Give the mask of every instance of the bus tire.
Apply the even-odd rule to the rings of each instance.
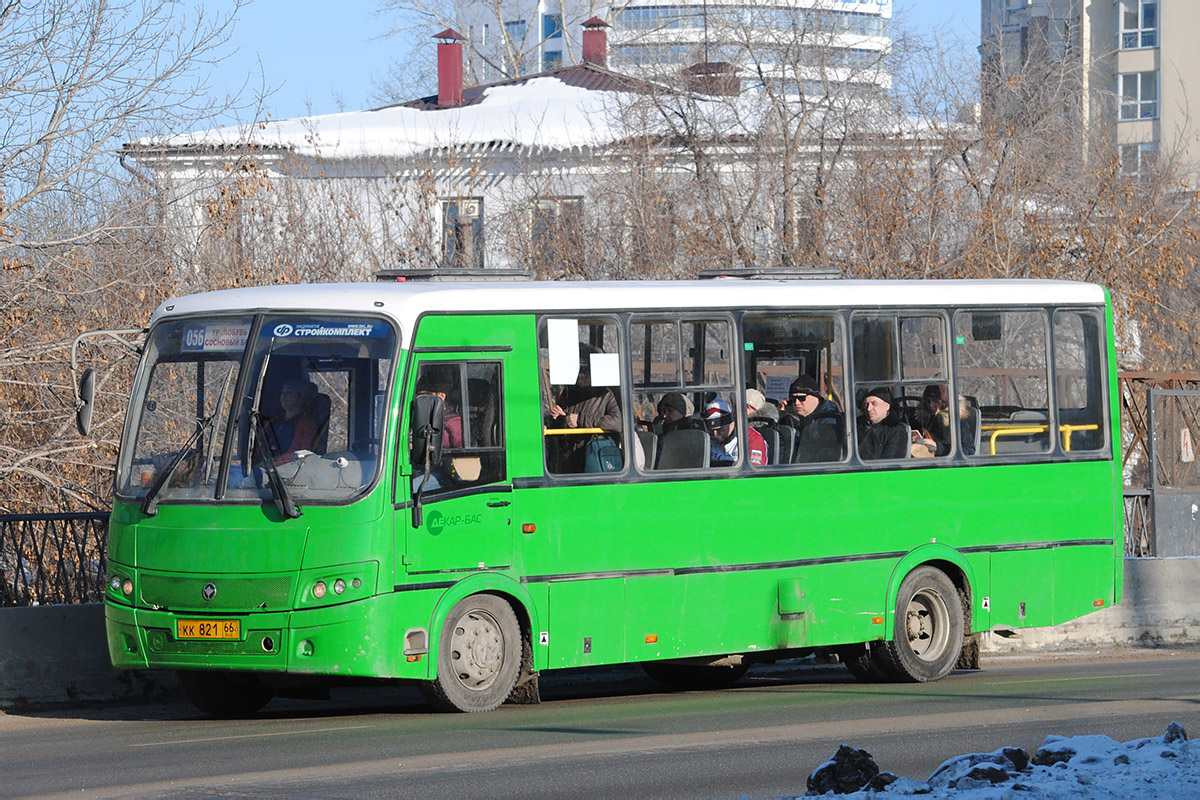
[[[201,711],[214,717],[227,719],[251,717],[274,697],[274,692],[252,675],[241,673],[230,673],[215,671],[179,671],[178,675],[183,689],[189,700]]]
[[[422,696],[436,709],[443,711],[474,712],[490,711],[501,705],[513,690],[520,673],[523,646],[520,625],[514,612],[507,602],[494,595],[480,594],[465,598],[454,605],[441,629],[437,678],[421,685]]]
[[[923,566],[915,569],[904,578],[898,593],[893,638],[880,650],[881,664],[893,679],[916,682],[928,682],[942,679],[956,666],[964,639],[964,615],[958,590],[945,574],[934,567]]]
[[[681,664],[670,662],[645,662],[641,665],[646,674],[654,681],[669,688],[684,690],[717,690],[731,687],[747,673],[750,664],[726,665]]]

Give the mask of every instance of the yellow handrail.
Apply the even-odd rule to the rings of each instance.
[[[1081,425],[1063,424],[1059,426],[1061,431],[1064,435],[1064,452],[1070,452],[1071,448],[1071,436],[1076,431],[1092,431],[1100,428],[1097,423]]]
[[[601,428],[555,428],[557,429],[544,428],[544,435],[563,435],[586,434],[603,434],[608,432]]]
[[[996,455],[996,439],[1001,436],[1010,436],[1036,434],[1045,432],[1048,426],[1044,425],[1038,425],[1036,426],[1006,427],[997,428],[994,426],[987,426],[986,429],[994,431],[989,438],[990,446],[990,455]]]
[[[981,431],[992,431],[989,441],[991,455],[996,455],[996,439],[1001,436],[1012,436],[1044,433],[1048,429],[1047,425],[1008,426],[1002,425],[981,425]],[[1100,425],[1093,423],[1083,425],[1059,424],[1060,431],[1063,436],[1063,447],[1065,452],[1071,452],[1071,439],[1075,431],[1095,431]]]

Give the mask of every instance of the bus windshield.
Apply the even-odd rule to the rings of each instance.
[[[274,464],[292,500],[313,503],[345,503],[374,483],[379,467],[380,442],[396,341],[392,326],[382,319],[326,315],[278,314],[261,317],[246,316],[171,320],[151,330],[131,409],[118,469],[116,491],[122,499],[174,502],[232,501],[261,502],[272,498],[268,469]]]

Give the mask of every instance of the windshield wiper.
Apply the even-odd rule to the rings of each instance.
[[[192,433],[181,449],[176,454],[166,468],[158,477],[150,487],[143,501],[141,508],[142,512],[148,516],[156,516],[157,510],[159,493],[176,471],[184,458],[192,449],[204,432],[211,428],[219,413],[219,409],[211,415],[197,422],[196,430]]]
[[[279,473],[267,442],[266,429],[259,411],[255,410],[250,412],[251,419],[260,434],[255,437],[255,443],[261,455],[275,504],[281,515],[287,518],[293,519],[301,516],[302,512],[294,503],[284,481]]]

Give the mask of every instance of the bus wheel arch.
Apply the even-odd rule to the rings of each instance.
[[[877,652],[880,667],[895,679],[917,682],[935,681],[947,675],[957,664],[962,651],[965,632],[964,588],[957,585],[939,563],[934,562],[921,564],[907,573],[899,585],[895,597],[895,614],[891,635]]]
[[[489,711],[501,705],[510,695],[520,679],[524,663],[527,637],[513,603],[497,593],[482,592],[463,597],[450,608],[438,630],[437,661],[433,679],[419,684],[423,695],[437,710],[469,712]]]

